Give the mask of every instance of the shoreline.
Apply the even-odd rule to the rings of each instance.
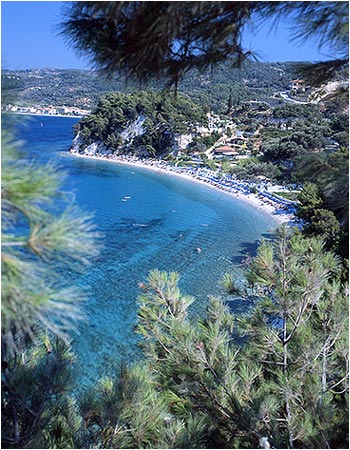
[[[280,224],[286,224],[292,226],[296,226],[296,220],[293,213],[286,211],[284,207],[267,200],[264,200],[256,194],[252,193],[245,193],[226,189],[214,183],[189,173],[184,173],[169,165],[165,161],[159,162],[156,160],[152,160],[147,163],[136,159],[124,158],[115,156],[112,158],[102,156],[90,155],[69,152],[70,156],[110,162],[117,164],[122,164],[154,171],[155,172],[173,175],[192,182],[196,182],[209,187],[226,194],[238,200],[243,201],[271,216],[274,220]]]
[[[35,113],[19,112],[12,112],[11,110],[10,114],[22,115],[26,115],[42,117],[52,117],[71,118],[75,118],[80,119],[84,117],[84,116],[71,115],[55,114],[39,114]]]

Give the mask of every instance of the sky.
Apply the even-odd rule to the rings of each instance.
[[[1,60],[2,68],[16,69],[39,68],[72,68],[79,69],[90,68],[85,60],[75,54],[66,44],[61,36],[58,36],[58,25],[62,19],[62,5],[67,2],[54,1],[1,1]]]
[[[62,19],[62,8],[64,3],[71,2],[51,1],[1,1],[1,63],[3,69],[58,68],[90,69],[92,67],[87,60],[76,55],[73,50],[69,48],[62,37],[58,35],[57,27]],[[301,60],[314,62],[328,59],[332,56],[329,51],[320,51],[312,42],[308,41],[301,45],[291,41],[286,24],[280,23],[277,29],[270,33],[270,28],[268,24],[255,33],[247,31],[243,41],[248,49],[255,50],[260,61],[296,61]]]

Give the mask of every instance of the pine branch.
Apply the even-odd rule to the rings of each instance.
[[[291,332],[283,340],[284,344],[287,344],[293,337],[299,326],[299,324],[304,313],[308,305],[307,297],[305,296],[299,312],[294,326]]]
[[[347,374],[340,380],[338,382],[327,388],[327,390],[331,390],[333,389],[340,384],[349,378],[349,372],[347,372]]]

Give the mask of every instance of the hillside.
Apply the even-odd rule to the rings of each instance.
[[[229,99],[231,95],[232,106],[237,106],[248,100],[272,100],[271,97],[277,92],[287,89],[290,82],[296,75],[296,63],[266,63],[251,61],[245,61],[242,65],[240,69],[233,68],[230,62],[213,67],[212,70],[204,74],[193,72],[186,76],[179,86],[180,91],[188,93],[194,101],[198,101],[207,108],[217,113],[224,112],[227,108]]]
[[[152,92],[139,91],[132,94],[116,93],[109,94],[100,99],[96,108],[92,113],[81,120],[76,126],[77,136],[74,141],[73,152],[84,153],[105,152],[130,153],[143,157],[164,155],[176,149],[178,136],[188,133],[194,125],[204,125],[207,119],[202,108],[196,105],[189,99],[180,94],[176,100],[171,96],[166,96]]]
[[[139,89],[139,85],[130,81],[126,84],[124,79],[116,76],[109,80],[97,72],[93,71],[53,69],[32,69],[18,71],[2,70],[2,103],[14,103],[21,106],[36,105],[61,105],[91,108],[97,105],[98,99],[103,94],[114,91],[129,92]],[[229,62],[218,66],[204,73],[192,71],[185,76],[179,87],[180,91],[188,94],[195,101],[199,101],[203,106],[216,112],[220,112],[224,110],[227,104],[230,93],[235,104],[252,99],[264,99],[277,91],[287,88],[289,82],[295,75],[295,63],[265,63],[246,61],[239,70],[232,68]],[[148,84],[147,89],[156,90],[165,86],[160,82],[153,82]]]
[[[1,79],[2,85],[2,103],[14,103],[21,106],[41,105],[44,106],[52,105],[59,106],[73,106],[86,108],[90,108],[96,105],[97,101],[101,94],[115,90],[119,90],[123,88],[123,83],[117,79],[111,80],[107,80],[96,72],[80,70],[42,69],[32,69],[28,70],[18,71],[3,70]]]

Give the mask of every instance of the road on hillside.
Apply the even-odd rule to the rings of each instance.
[[[307,104],[311,103],[309,102],[298,101],[290,97],[289,93],[287,91],[285,92],[281,92],[279,93],[281,97],[287,101],[292,102],[290,103],[303,104]]]

